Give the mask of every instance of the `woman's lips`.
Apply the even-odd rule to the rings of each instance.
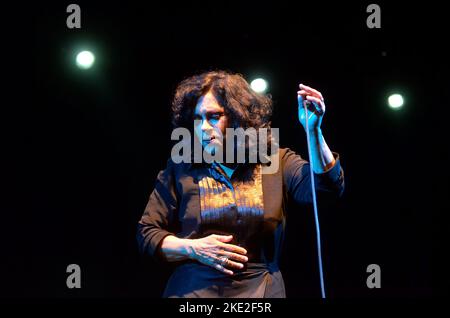
[[[210,145],[211,146],[216,145],[217,143],[216,138],[212,137],[214,138],[203,140],[203,146],[205,147]]]
[[[216,137],[212,137],[209,139],[203,139],[204,144],[205,143],[208,143],[214,140],[215,138]]]

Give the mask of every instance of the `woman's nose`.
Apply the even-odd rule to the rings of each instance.
[[[212,129],[212,127],[209,122],[208,120],[204,120],[202,121],[201,130],[204,131],[208,131]]]

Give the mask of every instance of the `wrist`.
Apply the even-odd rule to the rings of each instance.
[[[311,127],[313,128],[308,128],[309,134],[312,136],[317,136],[317,137],[322,135],[322,132],[320,127]]]
[[[195,251],[193,247],[194,240],[192,239],[181,239],[181,246],[182,254],[187,258],[193,260],[195,260],[195,255],[196,257]]]

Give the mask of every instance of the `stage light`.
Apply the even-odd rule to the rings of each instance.
[[[258,78],[254,80],[250,83],[251,87],[255,92],[262,93],[266,91],[268,86],[267,82],[263,79],[262,78]]]
[[[78,53],[76,57],[76,63],[79,68],[83,69],[87,69],[91,68],[94,63],[95,59],[95,57],[93,53],[89,51],[83,51],[79,53]]]
[[[389,106],[394,109],[400,108],[403,106],[404,102],[402,95],[398,94],[393,94],[389,96],[388,101]]]

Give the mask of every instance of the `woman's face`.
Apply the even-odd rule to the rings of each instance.
[[[207,153],[214,155],[219,148],[223,149],[225,130],[227,127],[227,118],[224,112],[224,108],[219,104],[217,100],[211,92],[209,92],[200,97],[197,103],[194,114],[194,120],[196,120],[194,127],[195,134],[198,139]]]

